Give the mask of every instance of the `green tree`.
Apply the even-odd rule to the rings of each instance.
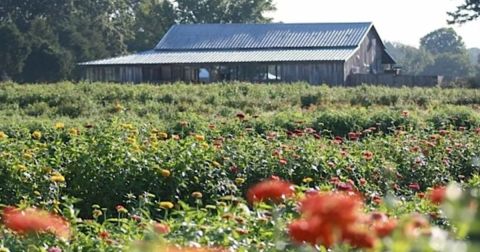
[[[0,81],[3,80],[14,78],[20,73],[22,72],[24,65],[24,61],[27,57],[30,52],[30,48],[27,41],[14,24],[10,23],[6,23],[0,26]]]
[[[445,53],[439,55],[435,57],[434,63],[428,66],[424,69],[423,73],[429,75],[442,75],[452,77],[466,77],[471,76],[474,70],[472,65],[471,65],[468,57],[464,54],[457,54]]]
[[[473,75],[473,67],[471,63],[465,46],[460,36],[451,28],[442,28],[434,31],[421,38],[420,43],[420,49],[428,52],[433,56],[434,62],[423,70],[423,74],[432,75],[442,75],[452,77],[467,77]]]
[[[425,50],[434,55],[444,53],[465,53],[466,51],[465,45],[461,37],[457,34],[453,28],[440,28],[428,34],[421,38],[420,43],[420,48]]]
[[[270,18],[264,16],[265,12],[276,10],[272,0],[176,0],[175,2],[177,7],[176,10],[180,23],[242,23],[265,22],[271,22]]]
[[[134,35],[132,39],[127,42],[129,51],[138,51],[147,50],[153,48],[165,32],[175,23],[176,17],[174,7],[168,0],[141,0],[135,7],[135,22],[133,26]]]
[[[427,51],[410,46],[399,43],[386,42],[385,45],[388,52],[392,54],[392,56],[402,68],[402,72],[406,74],[418,75],[422,73],[426,67],[433,64],[434,62],[433,56]]]
[[[449,12],[448,14],[451,19],[447,21],[451,24],[456,23],[463,23],[477,19],[480,15],[480,0],[465,0],[465,2],[457,7],[457,9],[453,12]]]

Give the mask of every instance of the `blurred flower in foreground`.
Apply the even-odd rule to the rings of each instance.
[[[30,208],[23,210],[11,207],[7,207],[3,212],[3,216],[2,218],[4,223],[7,228],[20,234],[35,233],[51,233],[61,238],[68,238],[70,235],[70,224],[63,218],[59,216],[49,213],[45,211]]]
[[[254,186],[250,188],[247,194],[247,198],[250,203],[255,203],[265,201],[272,201],[276,203],[280,202],[284,198],[293,196],[294,192],[293,185],[286,181],[269,179],[259,183]]]

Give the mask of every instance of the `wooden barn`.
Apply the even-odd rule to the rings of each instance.
[[[253,82],[289,82],[304,81],[315,84],[345,85],[352,74],[380,74],[391,69],[395,62],[386,50],[380,37],[372,23],[316,23],[294,24],[273,23],[271,24],[182,24],[172,26],[154,49],[130,55],[81,63],[85,73],[85,79],[93,81],[132,82],[150,82],[155,83],[181,81],[199,83],[239,80]]]

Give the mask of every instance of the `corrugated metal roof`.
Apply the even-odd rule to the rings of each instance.
[[[79,65],[125,65],[148,64],[165,64],[198,63],[218,63],[263,62],[284,62],[307,61],[343,61],[347,59],[353,54],[356,48],[351,48],[329,49],[304,49],[276,50],[242,50],[220,51],[189,51],[177,52],[159,51],[153,50],[141,53],[113,58],[82,63]]]
[[[373,23],[319,23],[289,24],[276,23],[272,24],[196,24],[174,25],[157,45],[154,49],[161,50],[197,50],[228,49],[252,49],[295,48],[354,47],[358,46],[371,27]]]

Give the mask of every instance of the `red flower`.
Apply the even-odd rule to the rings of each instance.
[[[351,226],[342,232],[342,240],[347,243],[354,247],[359,248],[374,248],[375,244],[377,243],[377,239],[368,229],[360,227]]]
[[[264,201],[270,201],[277,202],[281,201],[285,197],[289,197],[293,196],[294,192],[293,185],[288,182],[281,180],[269,179],[271,180],[266,180],[257,184],[248,190],[247,198],[250,203],[254,203]]]
[[[397,220],[395,219],[390,219],[383,213],[382,213],[375,212],[370,214],[369,219],[370,225],[371,227],[378,237],[382,238],[387,236],[390,235],[397,226]]]
[[[362,201],[358,195],[349,193],[320,193],[316,195],[308,197],[300,202],[300,211],[306,216],[316,216],[327,221],[335,227],[342,228],[347,226],[355,222],[359,215],[359,211],[363,205]]]
[[[114,208],[116,208],[117,212],[122,213],[127,213],[128,211],[125,207],[121,205],[118,205]]]
[[[428,194],[428,198],[435,204],[441,204],[445,200],[446,194],[446,187],[438,187],[434,189]]]
[[[412,190],[418,191],[419,189],[420,191],[420,185],[417,183],[411,183],[408,187]]]
[[[289,162],[285,159],[280,159],[279,162],[281,165],[287,165],[288,163]]]
[[[373,158],[373,153],[369,151],[364,151],[362,154],[363,158],[368,161],[372,160]]]
[[[403,117],[408,117],[409,115],[409,111],[402,111],[401,113]]]
[[[109,238],[110,236],[110,235],[107,231],[103,231],[99,233],[99,237],[104,240]]]
[[[51,233],[59,237],[64,238],[68,238],[70,235],[70,224],[63,218],[59,216],[49,213],[45,211],[39,210],[33,208],[29,208],[24,210],[18,209],[11,207],[7,207],[9,208],[4,209],[2,218],[6,227],[20,234],[33,233]]]
[[[359,133],[355,132],[350,132],[348,133],[348,137],[351,141],[355,141],[359,139],[360,135]]]
[[[241,120],[243,120],[245,118],[245,114],[241,112],[240,112],[236,114],[236,117]]]
[[[153,228],[156,233],[161,234],[168,234],[170,231],[170,227],[166,224],[164,224],[156,222],[153,224]]]
[[[297,243],[308,243],[314,246],[319,243],[327,247],[331,247],[334,243],[335,240],[334,233],[330,225],[321,221],[321,219],[317,218],[310,218],[312,219],[304,220],[306,219],[297,220],[291,223],[288,228],[288,232],[292,240]]]
[[[353,191],[353,189],[354,189],[352,184],[350,183],[340,182],[336,184],[336,188],[340,191]]]
[[[363,186],[366,185],[367,183],[366,179],[362,178],[360,178],[359,182],[361,183],[359,184]]]
[[[439,133],[440,135],[444,136],[449,134],[449,131],[447,130],[440,130]]]

